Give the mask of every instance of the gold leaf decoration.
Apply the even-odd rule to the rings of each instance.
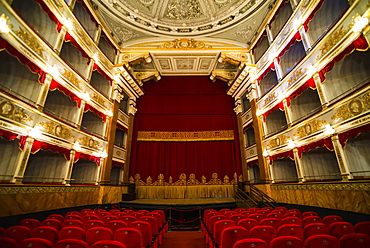
[[[298,136],[300,138],[307,136],[320,130],[324,126],[328,124],[326,121],[322,120],[313,120],[298,128],[297,132],[293,135],[296,136]]]
[[[47,61],[48,60],[46,56],[44,54],[45,50],[44,49],[38,42],[36,38],[21,28],[20,29],[20,30],[15,32],[18,37],[24,42],[37,54],[43,59]]]
[[[79,89],[81,90],[80,84],[80,80],[71,72],[67,70],[64,70],[64,71],[60,73],[71,83]]]
[[[317,60],[323,57],[326,53],[330,51],[330,49],[334,47],[345,35],[348,31],[343,30],[343,27],[340,28],[340,29],[335,32],[330,36],[328,38],[324,44],[322,45],[320,49],[321,53],[318,57]]]
[[[9,101],[5,100],[0,102],[0,116],[2,116],[13,120],[17,122],[26,123],[24,122],[29,122],[34,121],[24,108],[21,107],[16,105]]]
[[[352,117],[360,114],[370,109],[370,92],[368,92],[361,96],[361,97],[353,99],[350,101],[339,107],[337,111],[335,113],[331,118],[333,120],[346,120]]]
[[[180,39],[176,39],[172,41],[166,42],[163,44],[158,46],[158,48],[167,49],[186,49],[184,50],[191,49],[208,49],[213,47],[210,45],[208,45],[203,42],[194,40],[195,39],[182,38]]]
[[[271,140],[267,146],[269,148],[274,148],[282,145],[286,143],[289,139],[289,137],[284,135],[281,135]]]
[[[74,137],[70,130],[60,125],[53,122],[45,122],[47,123],[42,122],[38,124],[43,127],[47,133],[51,134],[64,139],[73,139]]]
[[[94,94],[90,97],[102,106],[105,107],[105,103],[106,101],[103,97],[99,95],[94,93]]]
[[[97,141],[91,138],[87,137],[82,137],[84,138],[80,138],[77,140],[80,144],[93,149],[98,149],[102,148],[102,147],[99,142],[100,141]]]

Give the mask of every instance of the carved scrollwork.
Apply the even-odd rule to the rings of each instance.
[[[172,41],[166,42],[163,44],[158,46],[158,48],[167,49],[207,49],[212,48],[212,46],[200,41],[196,41],[195,39],[181,38],[183,39],[176,39]]]

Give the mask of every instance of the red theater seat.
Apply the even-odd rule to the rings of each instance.
[[[330,235],[326,235],[322,234],[323,235],[314,235],[310,237],[305,240],[305,248],[340,248],[339,243],[339,241],[334,237]]]
[[[100,220],[100,217],[94,214],[90,215],[87,215],[83,217],[82,218],[82,219],[84,223],[90,220]]]
[[[286,212],[287,210],[287,208],[285,207],[276,207],[275,210],[282,211]]]
[[[302,212],[302,216],[301,214],[302,219],[308,216],[319,216],[318,213],[312,211],[308,211],[303,213]]]
[[[84,226],[83,222],[79,220],[72,219],[70,220],[65,220],[62,225],[62,228],[70,226],[81,227],[79,228],[84,228]]]
[[[32,230],[31,235],[32,238],[39,238],[48,240],[53,244],[58,241],[58,232],[55,228],[48,226],[41,226]]]
[[[84,227],[86,231],[90,229],[90,228],[99,227],[104,227],[105,225],[103,221],[99,220],[89,220],[84,223]]]
[[[127,223],[121,220],[113,220],[109,222],[108,222],[106,226],[108,228],[113,232],[113,235],[118,229],[123,228],[124,228],[128,227]]]
[[[250,238],[256,238],[264,240],[267,244],[269,244],[271,240],[277,236],[277,233],[274,227],[269,226],[265,225],[261,225],[251,228],[250,233]]]
[[[119,219],[125,222],[129,225],[131,225],[129,224],[135,221],[137,221],[136,217],[132,216],[124,216]]]
[[[243,227],[239,226],[231,226],[233,227],[228,227],[221,231],[221,240],[219,244],[220,246],[220,248],[232,248],[234,244],[238,241],[249,237],[249,233],[247,229]]]
[[[361,233],[350,233],[352,234],[347,234],[341,237],[339,241],[340,245],[341,248],[369,248],[370,246],[370,238],[368,235]]]
[[[229,219],[235,222],[236,223],[237,223],[241,220],[247,218],[247,217],[241,214],[234,214],[236,215],[232,215]]]
[[[294,224],[284,224],[286,225],[282,225],[278,228],[277,235],[278,236],[293,236],[298,237],[298,238],[303,240],[304,236],[303,234],[303,230],[301,226]]]
[[[144,216],[150,212],[147,210],[139,210],[136,212],[142,213]]]
[[[277,230],[279,228],[280,224],[280,220],[276,218],[263,218],[265,219],[261,220],[260,224],[263,225],[268,225],[273,227]]]
[[[265,215],[261,213],[253,213],[255,214],[251,214],[247,217],[253,219],[255,219],[259,224],[261,220],[265,218]]]
[[[124,216],[125,216],[129,215],[125,212],[115,212],[113,215],[118,217],[119,219]]]
[[[18,242],[19,243],[23,240],[31,237],[31,229],[25,226],[12,226],[8,228],[5,231],[4,237],[10,238]]]
[[[118,230],[117,230],[115,234],[114,235],[114,240],[118,241],[126,245],[127,247],[132,248],[143,248],[142,237],[141,232],[138,230],[134,228],[122,228]]]
[[[118,241],[110,240],[102,240],[94,243],[91,247],[92,248],[128,248],[124,244]]]
[[[2,227],[0,227],[0,237],[4,237],[5,233],[5,229]]]
[[[354,227],[355,227],[355,231],[356,233],[360,233],[367,234],[370,238],[370,221],[365,221],[357,223]]]
[[[339,222],[343,221],[343,218],[341,216],[335,215],[328,215],[330,216],[325,216],[323,219],[323,223],[325,223],[329,228],[331,224],[335,222]]]
[[[314,223],[323,223],[323,220],[318,216],[308,216],[302,219],[302,226],[304,227],[309,224]]]
[[[64,240],[60,240],[55,244],[54,244],[53,248],[90,248],[90,246],[84,241],[76,239],[62,239]]]
[[[257,220],[248,218],[241,220],[236,224],[239,226],[241,226],[245,228],[246,228],[249,232],[251,228],[258,225],[259,224]]]
[[[260,210],[266,210],[270,212],[275,209],[271,208],[273,207],[264,207]]]
[[[105,215],[107,216],[102,216],[101,219],[104,223],[105,225],[106,226],[108,222],[112,221],[113,220],[118,220],[118,217],[113,215]]]
[[[282,219],[280,224],[282,225],[287,224],[294,224],[302,226],[302,220],[298,217],[287,217]]]
[[[65,227],[61,229],[58,235],[59,239],[59,240],[66,239],[76,239],[85,241],[86,236],[85,235],[85,231],[83,228],[71,226],[69,227]]]
[[[297,237],[293,236],[280,236],[282,237],[277,237],[271,240],[269,248],[288,248],[286,247],[293,248],[304,248],[304,241],[301,239]]]
[[[221,234],[224,229],[229,227],[233,227],[236,226],[235,222],[231,220],[219,220],[221,221],[217,221],[214,225],[213,237],[214,237],[216,243],[219,244],[220,244],[221,240]],[[213,247],[213,243],[211,241],[210,246],[211,247]]]
[[[254,238],[246,238],[248,239],[243,239],[236,242],[233,246],[233,248],[252,248],[250,247],[257,248],[269,248],[268,244],[263,240],[262,239]]]
[[[60,221],[62,224],[64,220],[64,217],[61,215],[59,214],[53,214],[49,215],[46,219],[56,219]]]
[[[151,243],[152,237],[152,230],[151,226],[148,222],[142,221],[135,221],[131,223],[130,223],[129,227],[132,228],[134,228],[140,231],[142,236],[142,240],[143,246],[146,246]]]
[[[113,214],[121,211],[118,209],[112,209],[107,212],[112,213],[110,214],[115,215]]]
[[[90,246],[96,242],[102,240],[112,240],[113,238],[113,233],[109,228],[105,227],[93,227],[86,231],[86,241]]]
[[[14,239],[6,237],[0,237],[0,247],[3,248],[18,248],[18,244]]]
[[[68,215],[66,215],[64,219],[64,221],[71,220],[78,220],[82,221],[82,219],[80,215],[72,214]]]
[[[67,212],[65,216],[72,215],[77,215],[81,216],[81,213],[77,211],[71,211]]]
[[[49,226],[54,228],[59,231],[62,227],[62,222],[59,220],[55,218],[56,219],[52,218],[50,219],[46,219],[41,222],[40,226]]]
[[[139,221],[143,221],[148,222],[151,226],[152,231],[152,235],[154,235],[158,232],[159,228],[159,226],[158,222],[156,218],[152,216],[143,216],[138,219]],[[160,234],[160,238],[156,239],[157,244],[161,244],[162,242],[162,237]],[[158,243],[159,242],[161,243]]]
[[[330,234],[335,237],[339,240],[343,235],[356,232],[355,231],[354,227],[351,223],[345,222],[334,222],[329,226]]]
[[[24,219],[20,221],[20,225],[28,227],[32,230],[35,229],[35,228],[40,226],[40,221],[36,219]]]
[[[312,223],[305,226],[303,232],[304,230],[304,238],[306,239],[311,236],[320,234],[324,234],[328,235],[330,234],[329,227],[326,225],[322,223]]]
[[[53,245],[51,241],[45,239],[39,238],[28,238],[23,240],[22,240],[19,247],[22,248],[52,248]]]
[[[212,235],[214,234],[213,229],[214,231],[214,223],[215,223],[220,220],[226,220],[227,218],[226,216],[222,215],[216,215],[212,216],[209,220],[209,222],[207,226],[208,226],[209,231]],[[211,243],[210,236],[209,238],[208,233],[206,233],[206,242],[207,244]]]

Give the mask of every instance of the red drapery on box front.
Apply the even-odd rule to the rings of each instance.
[[[108,116],[100,112],[96,109],[90,105],[86,103],[85,104],[84,112],[90,111],[94,113],[103,119],[104,122],[106,122],[106,117]]]
[[[330,137],[328,138],[311,143],[307,145],[301,147],[297,147],[298,151],[298,155],[300,159],[301,157],[303,152],[307,152],[311,150],[325,146],[328,150],[333,151],[334,149],[334,147],[331,139]]]
[[[280,64],[279,58],[283,56],[284,56],[284,55],[296,41],[300,41],[301,40],[301,36],[299,32],[297,32],[294,36],[284,48],[279,54],[277,58]]]
[[[121,167],[122,169],[123,170],[124,170],[124,166],[125,168],[124,163],[112,160],[112,167]]]
[[[5,139],[10,140],[15,140],[18,136],[18,134],[8,131],[1,129],[0,130],[0,136]]]
[[[74,94],[66,88],[54,80],[53,79],[50,85],[50,90],[54,90],[57,89],[62,92],[66,95],[73,101],[74,101],[78,104],[77,105],[79,109],[81,105],[81,99]]]
[[[89,160],[95,162],[99,167],[100,163],[100,159],[102,158],[98,157],[92,155],[86,154],[80,152],[76,152],[74,158],[74,163],[75,163],[80,159],[84,159]]]
[[[322,6],[325,1],[326,0],[320,0],[320,1],[316,6],[315,8],[308,17],[303,24],[304,27],[306,32],[307,32],[309,27],[308,28],[309,23],[314,17],[317,12]]]
[[[278,109],[282,111],[284,111],[284,106],[283,102],[280,102],[273,107],[264,113],[262,114],[262,118],[264,122],[266,121],[266,117],[276,110],[278,110]]]
[[[58,153],[62,155],[69,161],[70,159],[70,150],[65,148],[50,144],[38,140],[34,140],[31,150],[32,155],[33,154],[37,153],[40,149],[43,150],[49,150],[53,152]],[[27,137],[23,136],[22,137],[20,141],[20,148],[23,149],[26,141]]]
[[[259,85],[260,83],[260,82],[271,70],[275,70],[275,65],[273,61],[268,68],[267,66],[267,69],[261,74],[257,80],[258,82]]]
[[[110,85],[112,85],[112,79],[100,68],[98,64],[94,63],[93,68],[93,70],[96,70],[110,82]]]
[[[314,89],[316,89],[316,85],[314,80],[315,79],[311,78],[309,80],[295,91],[288,97],[286,98],[287,104],[289,107],[291,103],[291,99],[293,99],[300,95],[301,94],[306,90],[309,88]]]
[[[280,159],[287,157],[292,158],[290,159],[294,160],[294,154],[292,150],[289,151],[273,155],[270,156],[270,164],[273,164],[273,160]]]
[[[363,133],[370,131],[370,124],[366,124],[368,125],[361,126],[347,131],[342,133],[338,134],[338,137],[339,141],[343,147],[345,146],[348,139],[353,138],[354,138],[360,134]]]
[[[234,102],[232,98],[226,95],[227,84],[217,81],[213,83],[206,77],[165,77],[159,82],[150,81],[144,84],[145,95],[139,98],[137,105],[138,111],[135,116],[130,172],[132,176],[139,174],[144,182],[149,175],[155,182],[159,174],[163,174],[167,182],[170,175],[174,181],[178,180],[180,174],[184,173],[188,176],[193,172],[199,181],[203,174],[208,181],[213,173],[217,173],[221,179],[226,175],[232,180],[234,172],[240,175],[241,167],[237,124],[235,112],[233,112]],[[219,130],[234,130],[234,140],[198,141],[186,141],[182,142],[168,141],[137,141],[138,131],[175,132],[185,132],[216,131]]]
[[[247,167],[250,167],[254,165],[258,165],[258,159],[254,160],[247,162]]]

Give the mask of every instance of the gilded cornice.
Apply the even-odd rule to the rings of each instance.
[[[76,187],[72,186],[60,186],[56,187],[46,186],[39,187],[17,186],[13,185],[10,187],[0,187],[0,194],[25,194],[46,193],[67,193],[88,192],[99,192],[100,188],[101,187],[95,186],[80,186]]]
[[[133,72],[133,75],[138,82],[140,86],[143,86],[143,82],[150,81],[148,80],[153,80],[157,81],[161,79],[161,77],[158,71],[145,71],[141,72]]]
[[[284,184],[276,185],[272,184],[271,187],[272,190],[331,190],[331,191],[335,190],[340,191],[346,190],[347,191],[369,191],[370,189],[370,183],[345,183],[331,184],[327,183],[323,184],[316,183],[318,184],[290,184],[288,185]]]
[[[368,111],[370,108],[370,92],[368,92],[358,97],[354,98],[344,104],[338,108],[337,109],[337,110],[331,118],[331,119],[336,121],[338,120],[343,121],[349,119],[353,117],[361,114]]]
[[[281,135],[280,135],[273,139],[267,144],[267,148],[273,148],[278,147],[287,143],[288,139],[289,141],[290,139],[291,138],[283,134]]]
[[[157,46],[157,48],[167,50],[179,50],[177,49],[184,50],[197,50],[210,49],[213,47],[212,46],[205,43],[206,42],[198,41],[194,40],[196,39],[180,38],[182,39],[177,39],[170,41],[165,42],[162,44]]]
[[[212,71],[212,73],[210,77],[211,80],[214,81],[217,79],[221,80],[228,83],[229,86],[230,84],[236,76],[236,74],[235,72],[221,71]]]
[[[45,55],[45,50],[43,47],[33,35],[24,30],[23,30],[20,26],[18,31],[14,31],[18,38],[19,38],[32,50],[42,59],[45,61],[48,61],[48,59]]]
[[[306,136],[308,136],[319,131],[323,129],[324,126],[329,124],[327,121],[323,120],[312,120],[304,125],[297,128],[297,131],[293,135],[299,138],[302,138]]]
[[[25,124],[29,124],[33,122],[33,118],[31,117],[31,113],[26,110],[22,107],[17,105],[13,102],[0,97],[0,116],[1,116],[19,123]]]
[[[66,128],[59,124],[54,122],[41,122],[37,125],[44,128],[43,132],[44,131],[55,136],[62,138],[66,140],[70,140],[75,138],[75,137],[68,128]]]

